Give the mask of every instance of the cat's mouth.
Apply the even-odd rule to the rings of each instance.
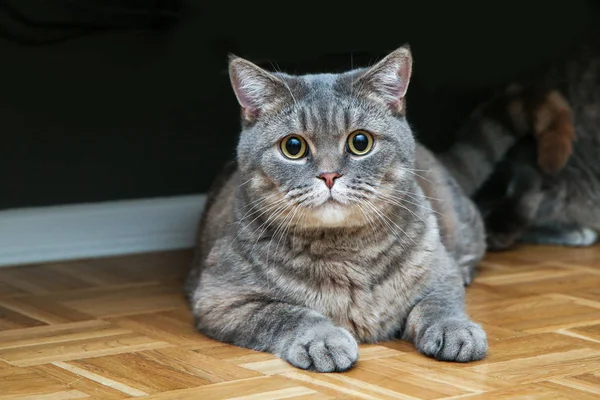
[[[330,194],[323,204],[324,205],[332,205],[343,206],[346,204],[338,199],[334,198],[332,194]]]

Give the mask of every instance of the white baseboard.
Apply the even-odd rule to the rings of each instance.
[[[0,211],[0,266],[9,266],[33,263],[145,252],[188,248],[193,246],[198,221],[205,199],[205,195],[191,195],[174,197],[59,206],[20,209]]]

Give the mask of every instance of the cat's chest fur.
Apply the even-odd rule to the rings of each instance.
[[[420,277],[416,276],[409,277],[400,269],[402,252],[395,240],[389,238],[357,243],[316,240],[296,245],[289,263],[290,270],[299,272],[290,280],[288,290],[294,300],[331,318],[336,325],[344,327],[362,341],[370,342],[390,338],[399,331],[408,302],[406,298],[412,290],[407,288],[407,278],[412,281],[418,281]]]

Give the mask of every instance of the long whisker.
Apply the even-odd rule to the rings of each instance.
[[[406,203],[411,204],[424,209],[438,215],[443,216],[443,214],[442,213],[435,210],[422,204],[410,201],[406,199],[401,199]]]
[[[284,199],[281,199],[271,204],[261,208],[254,213],[256,213],[262,211],[262,212],[240,230],[238,232],[235,238],[236,241],[239,238],[240,234],[245,231],[247,227],[251,226],[255,221],[268,212],[273,210],[275,209],[283,203],[285,203]],[[240,223],[244,220],[242,219],[238,222]],[[253,235],[256,232],[252,232]]]
[[[275,249],[275,254],[277,254],[281,240],[286,236],[287,236],[289,229],[301,206],[299,203],[290,213],[290,217],[287,222],[286,226],[280,235],[277,245]]]
[[[369,200],[365,201],[366,204],[370,205],[373,210],[374,211],[384,219],[383,221],[385,221],[392,231],[394,231],[393,227],[388,223],[392,224],[399,230],[407,237],[416,245],[418,245],[417,244],[405,231],[386,215],[374,206]],[[386,222],[389,221],[389,223]]]
[[[443,216],[443,214],[437,211],[432,208],[418,202],[423,198],[430,200],[443,201],[442,199],[431,198],[427,196],[411,192],[408,192],[392,188],[385,188],[384,190],[400,193],[409,197],[410,197],[410,200],[405,198],[397,198],[397,200],[419,207],[439,215]],[[374,192],[377,195],[383,194],[382,190],[379,190]]]
[[[419,200],[421,196],[422,197],[431,200],[442,202],[445,200],[441,199],[424,195],[425,194],[418,194],[413,192],[405,191],[400,189],[392,188],[386,188],[386,190],[387,190],[403,194],[408,196],[416,200]]]
[[[387,222],[373,205],[369,203],[364,203],[365,205],[371,209],[374,213],[373,215],[382,223],[387,227],[396,238],[398,241],[402,243],[402,240],[397,231]]]
[[[356,203],[356,204],[364,218],[366,219],[369,224],[373,233],[377,232],[376,231],[376,227],[373,221],[371,216],[366,212],[360,204],[361,203]]]
[[[402,241],[402,236],[398,234],[397,229],[394,228],[388,221],[388,220],[383,213],[372,204],[368,203],[367,203],[370,207],[375,213],[375,214],[380,220],[383,223],[392,231],[398,240]]]
[[[422,169],[418,169],[402,166],[402,168],[408,170],[412,171],[425,172],[431,172],[431,170]]]
[[[299,205],[295,205],[287,214],[279,223],[276,229],[273,233],[265,251],[266,253],[266,264],[268,268],[269,253],[271,244],[279,235],[280,238],[278,244],[281,239],[284,231],[284,226],[287,226],[287,222],[289,218],[292,218],[292,213],[296,210]],[[276,247],[274,255],[276,254],[278,249]]]
[[[248,179],[248,180],[244,182],[239,185],[240,187],[245,185],[252,181],[254,178],[252,178]]]
[[[389,203],[397,206],[409,212],[413,215],[413,217],[425,223],[425,221],[417,214],[401,203],[401,200],[398,200],[392,196],[381,193],[377,195],[383,200]]]
[[[440,201],[444,201],[444,199],[434,198],[435,197],[426,196],[425,194],[407,191],[400,189],[392,187],[384,187],[380,185],[375,185],[365,182],[367,187],[361,187],[360,189],[366,192],[371,193],[377,193],[381,191],[381,190],[392,191],[408,195],[416,200],[420,200],[421,197],[431,200]]]
[[[309,210],[308,208],[304,208],[304,209],[299,217],[297,222],[295,225],[294,229],[293,236],[296,236],[297,229],[301,221],[303,224],[303,228],[305,227],[304,220],[305,217]]]
[[[435,184],[434,182],[423,176],[419,174],[413,170],[404,167],[400,167],[404,170],[426,181],[430,183]]]
[[[252,254],[255,247],[264,233],[270,226],[280,213],[284,211],[288,206],[287,204],[283,204],[278,207],[269,215],[267,219],[260,224],[250,235],[252,238],[256,233],[256,232],[262,229],[255,242],[250,252]]]
[[[247,212],[240,218],[240,222],[244,220],[245,218],[249,217],[255,213],[250,214],[256,207],[260,207],[260,203],[266,201],[272,197],[277,195],[278,194],[273,194],[263,198],[261,198],[253,201],[248,204],[248,206],[251,206]],[[278,201],[282,201],[284,199],[282,199]]]

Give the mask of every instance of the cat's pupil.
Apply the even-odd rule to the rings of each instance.
[[[295,156],[299,154],[302,148],[302,144],[300,140],[297,138],[292,137],[287,140],[285,146],[287,151],[290,155]]]
[[[352,142],[352,143],[354,147],[357,151],[361,152],[367,149],[368,145],[368,138],[363,134],[358,134],[353,137]]]

